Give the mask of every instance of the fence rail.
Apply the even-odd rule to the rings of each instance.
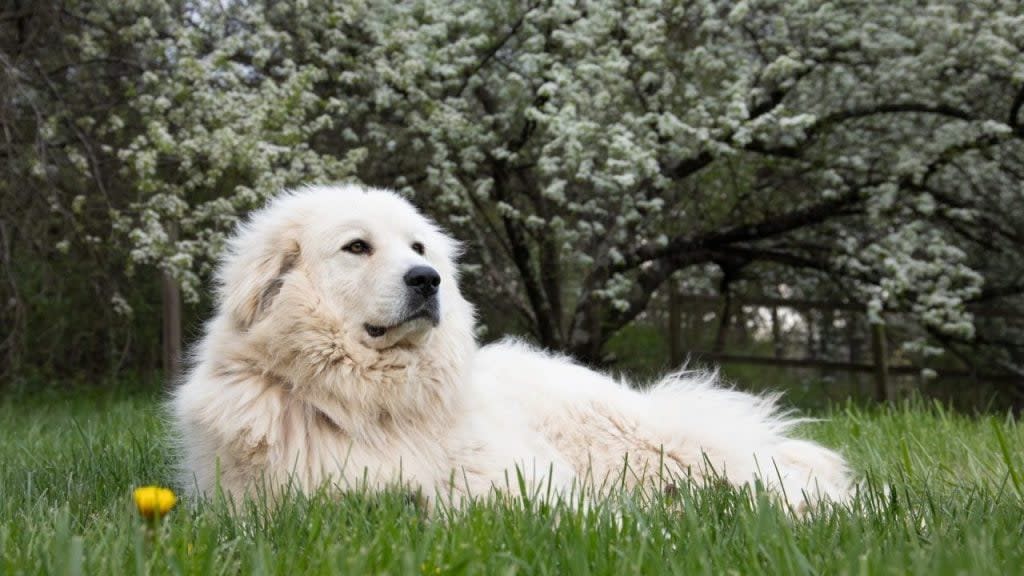
[[[692,350],[688,352],[692,358],[711,360],[720,363],[729,363],[830,370],[855,373],[875,373],[877,369],[876,364],[801,358],[783,358]],[[965,370],[946,370],[936,373],[935,378],[941,380],[954,380],[973,379],[989,382],[1005,382],[1009,383],[1020,382],[1021,378],[1015,375],[1003,374],[974,373]],[[888,365],[889,375],[906,376],[914,376],[921,374],[922,368],[910,365]]]

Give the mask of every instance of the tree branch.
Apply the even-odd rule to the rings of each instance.
[[[761,240],[803,228],[819,224],[847,211],[865,198],[858,188],[832,199],[813,205],[801,208],[785,214],[767,217],[757,222],[733,227],[723,231],[714,231],[691,237],[676,237],[663,247],[645,245],[639,247],[619,265],[610,267],[611,273],[632,268],[645,262],[695,250],[712,249],[731,244]]]
[[[1022,85],[1018,91],[1011,106],[1008,118],[1008,124],[1019,134],[1024,136],[1024,124],[1020,124],[1020,113],[1024,105],[1024,85]]]
[[[484,68],[519,30],[528,15],[540,5],[537,3],[532,3],[517,19],[506,34],[501,37],[486,49],[483,55],[473,68],[469,70],[463,79],[458,88],[453,94],[457,96],[462,95],[472,78]]]

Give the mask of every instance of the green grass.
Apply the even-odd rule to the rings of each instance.
[[[223,501],[180,506],[152,531],[132,508],[130,493],[137,484],[168,483],[169,467],[157,401],[149,397],[110,392],[97,395],[56,395],[0,399],[0,574],[15,573],[271,573],[294,574],[418,573],[775,574],[1010,574],[1024,571],[1024,453],[1024,429],[1010,419],[992,416],[968,417],[918,402],[888,410],[834,409],[826,421],[805,426],[803,433],[841,449],[873,487],[852,509],[825,508],[797,521],[759,495],[716,487],[650,500],[631,494],[581,512],[578,506],[499,502],[483,503],[463,511],[426,514],[400,494],[288,497],[272,515],[257,502],[233,511]]]

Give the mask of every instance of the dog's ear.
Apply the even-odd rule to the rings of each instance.
[[[220,291],[222,310],[228,313],[238,328],[244,330],[248,328],[267,311],[284,284],[285,278],[299,263],[301,252],[297,239],[286,231],[279,230],[267,238],[251,228],[235,238],[229,248],[229,254],[222,267],[220,277]]]

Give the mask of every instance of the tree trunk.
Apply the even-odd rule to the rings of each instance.
[[[602,331],[602,310],[599,304],[592,299],[588,299],[584,307],[582,316],[572,336],[572,343],[569,352],[576,360],[586,365],[595,366],[601,366],[604,360],[601,355],[604,342]]]
[[[167,270],[161,272],[162,302],[162,342],[163,346],[162,363],[166,383],[174,383],[179,375],[182,344],[182,304],[180,288],[177,282]],[[172,241],[177,240],[177,224],[169,224],[168,234]]]

